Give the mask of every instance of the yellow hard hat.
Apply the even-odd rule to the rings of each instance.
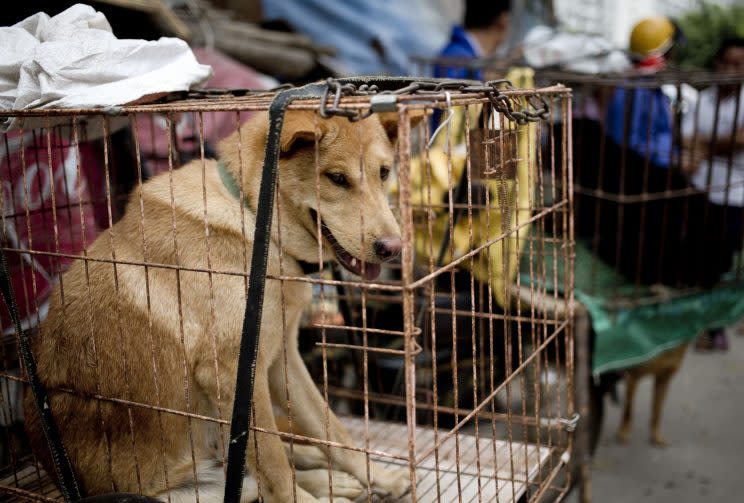
[[[634,55],[640,57],[644,57],[664,54],[670,49],[673,43],[675,34],[675,28],[672,22],[668,18],[661,16],[644,18],[636,24],[633,29],[630,38],[630,52]]]

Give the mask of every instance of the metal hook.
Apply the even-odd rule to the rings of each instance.
[[[448,116],[437,128],[432,135],[427,146],[427,150],[431,148],[437,136],[446,125],[450,122],[453,117],[454,113],[452,109],[451,100],[451,93],[446,90],[445,94],[448,112]]]

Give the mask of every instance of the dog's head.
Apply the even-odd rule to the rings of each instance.
[[[394,161],[394,146],[398,129],[398,114],[375,114],[359,122],[351,122],[344,118],[322,119],[313,111],[288,111],[285,117],[280,144],[278,201],[282,246],[285,252],[297,259],[315,263],[319,262],[318,236],[322,245],[324,261],[333,257],[350,272],[371,280],[379,275],[382,262],[395,258],[401,250],[401,235],[399,226],[389,206],[387,187]],[[261,163],[267,127],[266,115],[262,114],[248,121],[242,132],[244,145],[249,144],[249,160],[243,184],[251,206],[255,207]],[[235,158],[227,141],[223,149],[223,156]]]

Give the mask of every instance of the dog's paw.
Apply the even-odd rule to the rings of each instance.
[[[402,497],[410,491],[410,472],[408,468],[404,468],[393,470],[389,470],[377,465],[372,465],[372,489],[374,493],[384,496],[390,496],[397,499]]]
[[[616,433],[616,441],[620,444],[627,444],[630,438],[630,431],[625,429],[622,429]]]
[[[651,445],[656,446],[654,447],[664,448],[668,447],[669,443],[660,435],[659,434],[655,434],[651,436],[650,441]]]
[[[295,503],[319,503],[320,500],[308,492],[298,485],[295,488]]]
[[[324,469],[316,469],[312,470],[301,470],[296,472],[296,481],[298,485],[311,494],[316,497],[329,497],[331,493],[329,486],[328,470]],[[354,499],[361,495],[364,489],[360,481],[348,473],[334,470],[331,475],[334,500],[341,501],[337,498],[345,498]]]

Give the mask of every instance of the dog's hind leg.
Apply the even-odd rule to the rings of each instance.
[[[655,380],[652,409],[652,415],[650,427],[650,443],[659,447],[665,447],[668,445],[666,441],[660,434],[660,424],[661,416],[669,385],[675,371],[664,372],[656,375]]]
[[[224,499],[225,476],[222,466],[215,461],[201,463],[197,466],[196,475],[196,484],[193,480],[157,494],[155,498],[165,502],[174,503],[221,503]],[[296,475],[296,481],[298,485],[298,502],[309,496],[301,494],[306,491],[314,496],[321,496],[319,502],[329,501],[328,469],[318,469],[314,470],[297,470]],[[352,476],[343,472],[332,471],[333,479],[334,503],[350,502],[349,498],[356,499],[362,492],[361,483]],[[240,503],[253,503],[259,500],[259,490],[256,478],[249,474],[244,477]],[[183,468],[192,472],[190,465]]]
[[[626,393],[621,423],[616,436],[618,442],[623,443],[627,443],[630,437],[632,421],[633,405],[634,397],[639,377],[630,371],[626,378]]]

